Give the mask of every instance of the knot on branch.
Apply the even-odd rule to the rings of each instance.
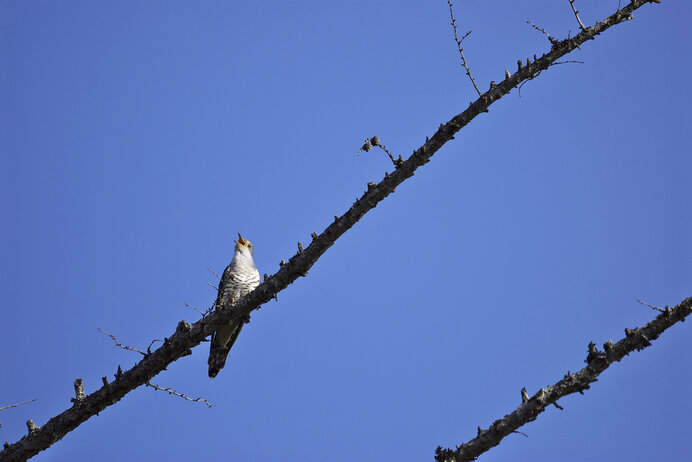
[[[85,394],[83,384],[83,382],[81,378],[77,378],[74,383],[75,397],[76,398],[71,398],[71,402],[75,403],[76,404],[80,404],[85,398]]]
[[[604,358],[604,353],[598,351],[595,344],[596,343],[590,342],[588,346],[588,353],[586,358],[585,361],[587,364],[590,363],[595,360]]]
[[[191,326],[185,320],[181,320],[178,324],[176,328],[176,332],[179,333],[186,333],[190,331],[191,330]]]
[[[32,419],[31,418],[27,420],[26,424],[28,429],[28,433],[29,435],[33,435],[39,431],[41,427],[36,426]]]

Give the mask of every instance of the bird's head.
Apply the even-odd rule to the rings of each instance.
[[[236,242],[235,250],[240,253],[251,258],[254,252],[251,242],[245,239],[238,232],[238,239]]]

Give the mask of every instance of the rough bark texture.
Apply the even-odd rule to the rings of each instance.
[[[631,18],[631,13],[647,3],[658,3],[658,0],[633,0],[632,2],[603,21],[587,28],[577,35],[554,44],[550,52],[532,61],[520,62],[517,72],[513,74],[506,73],[506,78],[498,84],[491,83],[490,89],[483,94],[464,111],[440,126],[436,133],[430,138],[406,160],[397,164],[393,173],[388,175],[378,184],[369,184],[368,189],[342,216],[338,217],[318,236],[314,236],[310,245],[291,258],[280,270],[233,306],[222,307],[212,314],[191,325],[181,321],[172,336],[166,339],[162,346],[150,354],[126,372],[116,374],[116,379],[111,383],[106,383],[98,390],[81,399],[76,399],[73,406],[52,418],[42,426],[34,429],[26,436],[14,443],[6,446],[0,454],[0,462],[25,460],[47,448],[88,419],[118,401],[132,390],[146,383],[177,359],[191,353],[190,349],[197,345],[220,326],[249,313],[273,298],[275,294],[284,289],[299,277],[305,275],[322,254],[341,236],[405,180],[413,175],[416,169],[428,162],[433,155],[460,130],[478,115],[488,111],[489,106],[523,82],[533,79],[563,56],[607,29]]]
[[[651,345],[650,341],[654,340],[669,327],[678,322],[683,322],[692,312],[692,298],[688,298],[673,308],[666,308],[652,321],[640,328],[632,329],[625,329],[626,336],[614,345],[609,341],[605,343],[603,352],[598,351],[593,343],[588,345],[587,366],[574,374],[567,373],[559,382],[541,389],[513,412],[496,421],[486,430],[479,429],[477,437],[459,446],[454,450],[437,448],[435,457],[438,462],[461,462],[475,460],[479,455],[500,444],[501,440],[525,424],[534,420],[549,406],[564,396],[577,392],[581,393],[590,387],[590,384],[598,380],[598,376],[612,364],[622,359],[631,352],[640,350]]]

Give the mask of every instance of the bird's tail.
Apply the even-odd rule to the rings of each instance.
[[[210,352],[208,360],[208,374],[210,378],[214,378],[224,366],[231,348],[235,342],[244,324],[241,320],[233,330],[227,342],[223,345],[220,343],[219,332],[213,334],[210,344]]]
[[[212,344],[210,348],[210,352],[208,362],[209,367],[208,374],[210,378],[214,378],[218,373],[224,366],[230,349],[217,345]]]

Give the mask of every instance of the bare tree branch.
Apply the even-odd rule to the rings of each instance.
[[[164,340],[163,345],[150,354],[146,355],[130,369],[117,375],[112,384],[104,380],[104,385],[16,442],[6,447],[0,454],[0,462],[24,460],[47,448],[94,415],[123,398],[126,394],[149,381],[174,361],[191,353],[191,348],[199,344],[220,326],[242,318],[273,298],[278,293],[306,273],[337,239],[352,227],[367,213],[394,191],[420,167],[430,161],[431,157],[458,132],[480,114],[487,112],[490,106],[524,81],[532,78],[582,43],[591,40],[611,27],[629,19],[632,12],[647,3],[658,2],[658,0],[633,0],[621,10],[575,36],[561,41],[548,53],[521,67],[513,74],[506,73],[505,79],[498,84],[493,85],[465,110],[440,126],[436,133],[390,174],[385,175],[384,179],[368,189],[344,214],[337,218],[319,235],[314,235],[311,243],[301,252],[285,262],[275,274],[268,278],[251,293],[236,302],[218,306],[215,312],[191,325],[182,320],[172,335]],[[534,406],[531,401],[524,406]]]
[[[475,89],[479,96],[483,96],[477,85],[474,79],[471,74],[470,69],[465,58],[461,44],[465,38],[472,34],[470,30],[460,38],[458,37],[456,24],[455,19],[453,13],[453,5],[451,1],[452,0],[448,0],[449,10],[450,10],[451,24],[453,26],[454,38],[458,46],[458,50],[461,58],[462,64],[465,69],[467,75],[471,81]]]
[[[219,281],[221,280],[221,276],[215,271],[211,269],[208,268],[207,271],[216,276]]]
[[[7,406],[0,407],[0,411],[5,410],[10,408],[14,408],[33,402],[38,400],[38,398],[34,398],[36,399],[33,399],[15,404],[5,405]]]
[[[530,25],[536,30],[540,31],[541,32],[547,37],[551,44],[553,46],[557,45],[559,41],[554,38],[544,29],[539,27],[530,21],[527,20],[526,23]]]
[[[361,151],[369,152],[372,148],[374,146],[378,147],[385,151],[392,162],[395,168],[399,167],[404,162],[402,156],[397,159],[395,159],[391,152],[380,142],[379,138],[375,134],[372,138],[366,139],[363,145],[356,154],[359,155]]]
[[[162,387],[156,384],[152,384],[148,381],[146,381],[145,386],[154,388],[156,390],[164,391],[168,393],[182,398],[189,401],[198,402],[204,402],[210,409],[213,405],[207,400],[200,397],[196,398],[190,398],[183,394],[171,388],[167,387]]]
[[[668,328],[678,322],[683,322],[692,312],[692,296],[674,307],[662,312],[652,321],[640,328],[632,329],[625,329],[625,337],[615,344],[610,341],[603,344],[604,352],[598,351],[593,343],[589,343],[589,352],[586,359],[587,366],[574,374],[567,373],[559,382],[541,389],[530,398],[522,388],[522,403],[515,411],[496,421],[487,430],[479,431],[477,437],[459,446],[454,450],[437,448],[435,457],[438,462],[458,462],[475,460],[477,457],[500,443],[502,439],[527,423],[532,421],[551,404],[558,406],[556,400],[576,392],[582,393],[598,380],[598,376],[614,363],[620,361],[629,354],[647,347]]]
[[[585,32],[586,28],[579,17],[578,13],[579,13],[578,9],[577,11],[574,4],[575,0],[568,0],[570,4],[574,14],[579,24],[579,25],[583,32],[584,30]]]
[[[197,308],[189,304],[184,302],[183,305],[199,313],[202,317],[203,318],[208,314],[213,311],[213,307],[211,307],[204,312],[203,312]]]
[[[107,332],[106,332],[99,328],[97,328],[98,331],[105,335],[106,335],[112,339],[118,347],[119,347],[126,350],[140,353],[141,355],[146,356],[146,355],[147,354],[142,351],[132,347],[119,343],[115,336]]]
[[[639,299],[636,301],[642,305],[643,305],[660,312],[663,313],[670,308],[667,307],[664,309],[648,304],[644,302]]]

